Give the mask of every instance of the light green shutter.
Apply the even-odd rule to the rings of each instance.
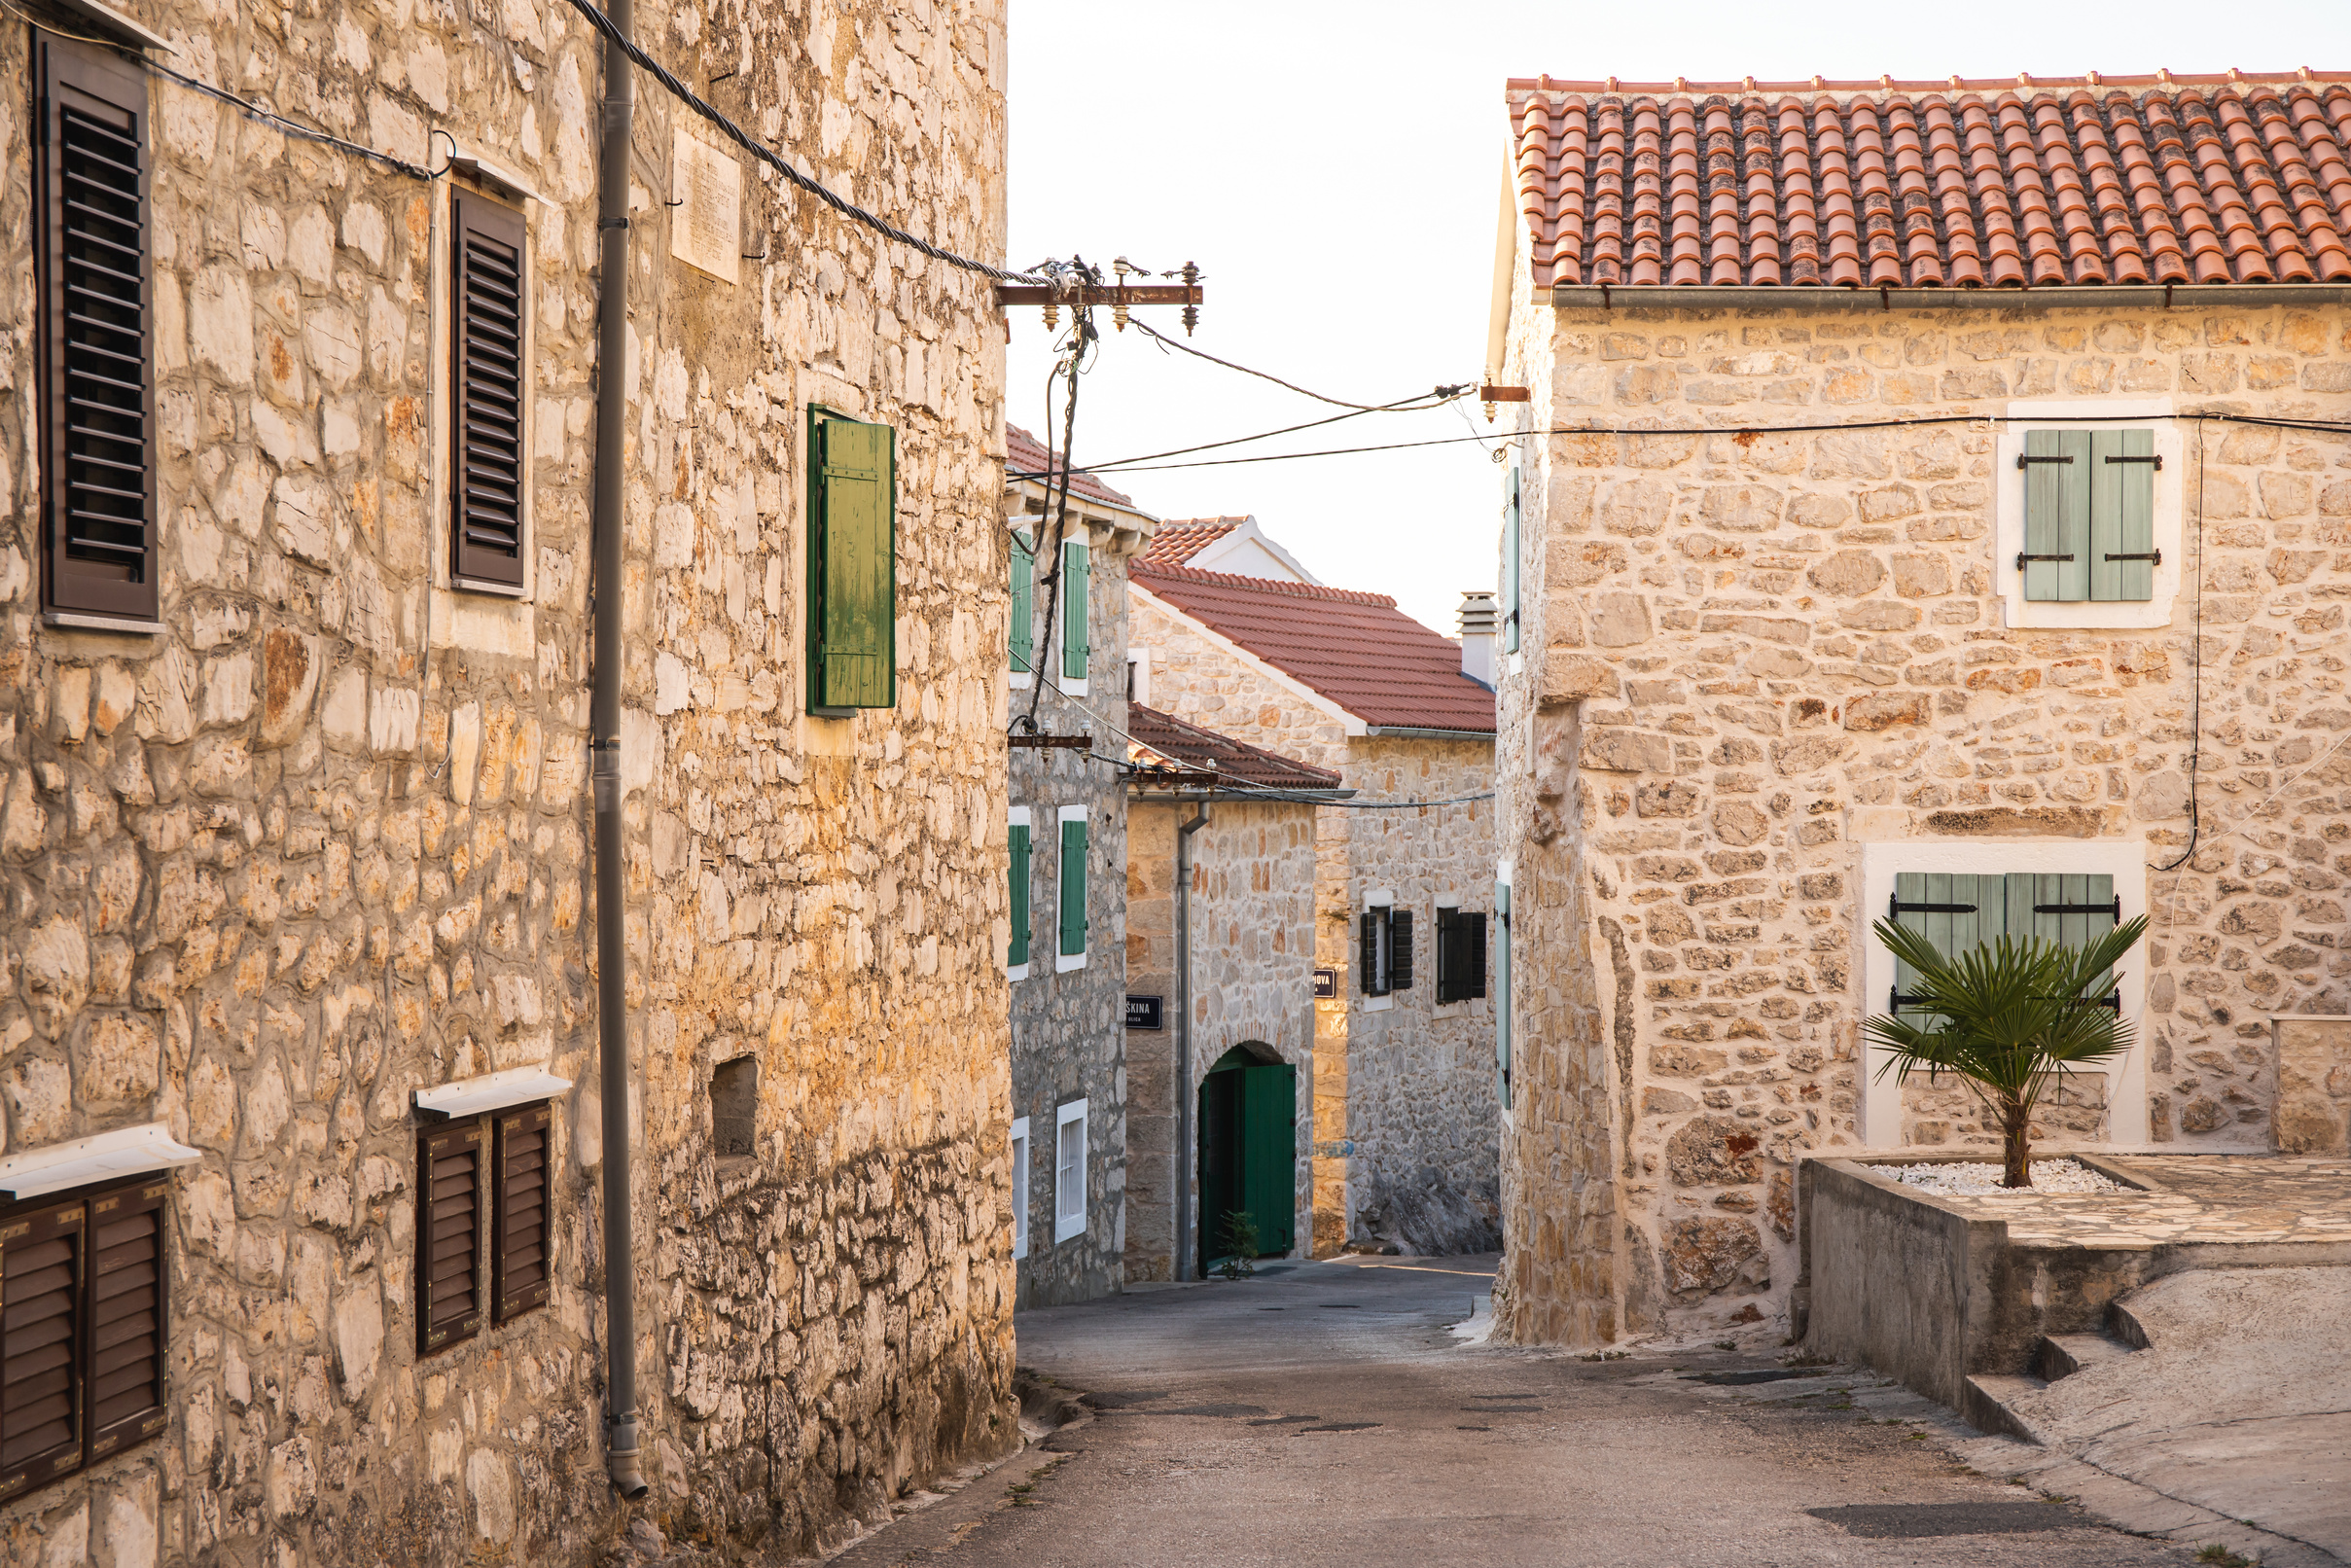
[[[1023,823],[1009,827],[1010,938],[1007,960],[1008,966],[1025,965],[1029,961],[1031,939],[1031,828]]]
[[[2024,453],[2026,520],[2023,572],[2027,601],[2078,601],[2089,597],[2091,468],[2089,433],[2070,430],[2035,430],[2026,433]]]
[[[2113,875],[2013,873],[2006,878],[2007,931],[2081,948],[2104,936],[2117,925]],[[2111,971],[2092,986],[2088,995],[2103,997],[2113,986]]]
[[[1082,819],[1061,822],[1059,882],[1059,951],[1064,956],[1076,956],[1086,952],[1086,873],[1087,823]]]
[[[1521,477],[1519,467],[1512,466],[1506,481],[1505,523],[1503,533],[1502,591],[1502,648],[1505,653],[1518,652],[1520,645],[1520,562]]]
[[[1898,873],[1896,878],[1894,919],[1898,925],[1925,936],[1941,954],[1949,957],[1996,938],[2005,930],[2007,913],[2006,879],[2000,875]],[[1889,1005],[1899,1011],[1916,983],[1916,971],[1897,956],[1894,999]]]
[[[894,432],[890,427],[838,418],[817,418],[810,433],[816,450],[811,564],[813,586],[813,706],[821,708],[891,707],[895,699],[894,618],[895,614]]]
[[[2154,434],[2152,430],[2094,431],[2090,437],[2091,503],[2089,598],[2102,601],[2144,601],[2152,598],[2154,567]]]
[[[1086,680],[1087,673],[1089,586],[1087,545],[1082,542],[1065,542],[1063,557],[1064,579],[1061,589],[1063,631],[1063,679]]]
[[[1010,583],[1011,594],[1010,661],[1013,672],[1025,673],[1033,671],[1035,645],[1034,612],[1035,606],[1035,582],[1034,550],[1023,535],[1015,531],[1011,536]]]

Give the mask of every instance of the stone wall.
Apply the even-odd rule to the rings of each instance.
[[[1521,428],[1657,426],[1660,434],[1525,436],[1524,651],[1503,688],[1505,857],[1576,866],[1575,879],[1521,892],[1521,969],[1591,970],[1624,1235],[1601,1233],[1596,1128],[1576,1139],[1572,1115],[1518,1118],[1514,1197],[1539,1210],[1512,1231],[1542,1254],[1505,1269],[1552,1281],[1514,1332],[1580,1340],[1778,1300],[1793,1274],[1791,1162],[1798,1151],[1855,1145],[1868,910],[1861,908],[1861,843],[1982,842],[1988,863],[2067,843],[2140,842],[2163,866],[2190,850],[2189,772],[2201,662],[2200,836],[2178,870],[2147,873],[2145,1122],[2155,1142],[2216,1150],[2267,1144],[2273,1069],[2266,1014],[2351,1007],[2342,895],[2351,833],[2339,649],[2351,571],[2351,439],[2298,430],[2147,419],[2180,433],[2183,525],[2184,581],[2167,624],[2139,629],[2015,629],[1992,562],[2000,433],[1986,422],[1791,434],[1684,433],[1699,427],[2009,414],[2017,400],[2097,413],[2097,397],[2169,398],[2175,410],[2339,419],[2351,410],[2351,336],[2341,312],[2298,310],[1579,311],[1532,300],[1520,275],[1509,375],[1536,389]],[[1521,985],[1520,1062],[1592,1103],[1592,1020],[1550,1013]],[[1990,1141],[1947,1093],[1911,1087],[1884,1142]],[[1594,938],[1529,954],[1523,939],[1577,898],[1587,903]],[[2088,1098],[2048,1107],[2044,1131],[2092,1132],[2117,1113]]]
[[[593,922],[585,749],[599,52],[562,6],[471,15],[361,1],[338,14],[138,9],[175,41],[175,66],[420,164],[445,160],[440,126],[532,183],[531,555],[518,600],[446,588],[446,179],[433,183],[277,131],[162,80],[153,83],[155,316],[164,630],[152,637],[40,624],[26,90],[0,115],[9,349],[0,358],[0,659],[1,1087],[8,1152],[155,1119],[203,1152],[171,1199],[171,1425],[163,1436],[0,1509],[0,1556],[48,1564],[583,1561],[627,1521],[604,1479]],[[641,1370],[653,1518],[722,1549],[807,1550],[885,1513],[902,1486],[1013,1442],[1004,992],[988,930],[1004,910],[1001,538],[1001,340],[982,282],[912,257],[746,174],[743,281],[727,286],[669,260],[670,104],[641,81],[633,208],[631,410],[624,724]],[[641,11],[641,36],[725,106],[841,188],[967,254],[1001,252],[1004,40],[995,4],[766,12]],[[413,1349],[414,1088],[542,1061],[580,1086],[555,1106],[554,1284],[549,1307],[429,1359]],[[801,717],[802,429],[815,401],[899,429],[899,704],[847,722]],[[709,1135],[712,1068],[758,1057],[757,1155],[718,1161]],[[22,29],[0,38],[11,80],[27,82]]]
[[[1132,530],[1089,529],[1087,695],[1063,693],[1058,637],[1038,636],[1048,689],[1012,691],[1013,713],[1034,712],[1041,729],[1056,733],[1092,733],[1091,753],[1063,749],[1015,749],[1012,754],[1009,802],[1032,812],[1031,955],[1027,977],[1011,984],[1013,1115],[1029,1118],[1029,1247],[1016,1266],[1018,1306],[1033,1307],[1088,1300],[1118,1291],[1127,1251],[1129,1091],[1123,1015],[1127,979],[1127,798],[1122,775],[1094,757],[1120,755],[1125,720],[1126,552],[1141,540]],[[1081,805],[1088,809],[1087,953],[1085,968],[1056,973],[1060,847],[1057,808]],[[1055,1118],[1058,1106],[1081,1096],[1087,1100],[1087,1229],[1061,1242],[1054,1242]],[[1039,588],[1037,615],[1041,625],[1047,592]]]
[[[2351,1155],[2351,1016],[2278,1016],[2271,1020],[2277,1078],[2277,1111],[2273,1121],[2273,1145],[2279,1153],[2304,1155]]]
[[[1191,921],[1193,1028],[1191,1078],[1184,1087],[1195,1109],[1200,1082],[1226,1051],[1246,1045],[1264,1048],[1296,1068],[1300,1111],[1315,1104],[1314,945],[1315,807],[1309,804],[1217,801],[1209,805],[1210,822],[1193,836]],[[1127,1031],[1129,1114],[1126,1278],[1144,1280],[1171,1279],[1174,1227],[1173,1181],[1192,1181],[1194,1236],[1198,1221],[1195,1151],[1177,1158],[1175,881],[1178,827],[1196,813],[1197,804],[1140,795],[1131,804],[1127,892],[1127,965],[1132,990],[1163,997],[1166,1029]],[[1294,1228],[1303,1252],[1313,1222],[1311,1118],[1301,1115],[1298,1143],[1298,1194]]]

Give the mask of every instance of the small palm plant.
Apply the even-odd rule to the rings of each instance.
[[[2114,986],[2114,967],[2141,939],[2147,924],[2142,914],[2082,946],[2010,934],[1948,957],[1921,934],[1881,919],[1873,927],[1880,941],[1916,973],[1913,987],[1902,1003],[1926,1017],[1921,1022],[1897,1015],[1877,1015],[1864,1025],[1869,1039],[1891,1054],[1878,1071],[1907,1077],[1923,1070],[1931,1083],[1946,1073],[1956,1077],[1982,1100],[2003,1133],[2006,1188],[2030,1188],[2029,1125],[2035,1107],[2046,1090],[2075,1070],[2099,1064],[2129,1051],[2133,1030],[2105,1000]]]

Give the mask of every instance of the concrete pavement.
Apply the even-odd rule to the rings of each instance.
[[[1246,1282],[1169,1287],[1019,1317],[1021,1366],[1085,1398],[1090,1415],[1047,1436],[1041,1447],[865,1540],[836,1560],[847,1568],[941,1563],[953,1568],[1067,1568],[1102,1564],[1397,1568],[1643,1565],[1692,1568],[1864,1563],[1935,1568],[2097,1568],[2188,1562],[2188,1550],[2110,1530],[2071,1506],[1965,1469],[1942,1448],[1951,1428],[1924,1415],[1924,1402],[1871,1380],[1780,1366],[1774,1349],[1697,1350],[1608,1361],[1465,1345],[1454,1330],[1488,1287],[1491,1260],[1378,1258],[1288,1265]]]

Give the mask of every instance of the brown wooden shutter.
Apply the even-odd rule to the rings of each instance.
[[[89,1379],[89,1461],[156,1433],[167,1424],[165,1390],[166,1267],[163,1243],[167,1181],[159,1181],[96,1197],[89,1202],[89,1244],[90,1290]]]
[[[82,1463],[85,1424],[84,1369],[86,1333],[83,1311],[87,1204],[81,1198],[25,1212],[0,1224],[0,1497],[11,1496],[74,1470]]]
[[[517,588],[524,582],[524,409],[528,390],[523,356],[526,310],[526,233],[522,214],[469,192],[452,196],[452,355],[453,369],[452,576]]]
[[[417,1319],[420,1353],[433,1353],[476,1335],[483,1323],[485,1299],[482,1260],[487,1185],[488,1125],[478,1120],[439,1128],[420,1137],[419,1212],[415,1244],[417,1263]]]
[[[1390,914],[1391,947],[1388,981],[1389,991],[1408,990],[1414,982],[1413,965],[1412,911],[1405,909],[1393,909]]]
[[[552,1242],[548,1209],[549,1189],[547,1157],[552,1111],[545,1103],[496,1118],[495,1166],[494,1319],[501,1323],[547,1302],[551,1279]]]
[[[1380,971],[1379,958],[1379,941],[1383,914],[1377,910],[1367,910],[1359,918],[1359,964],[1361,992],[1368,997],[1386,994],[1387,988]]]
[[[37,258],[41,296],[44,600],[50,609],[146,620],[159,616],[153,396],[147,85],[143,75],[107,52],[43,37],[38,43],[41,82]]]

